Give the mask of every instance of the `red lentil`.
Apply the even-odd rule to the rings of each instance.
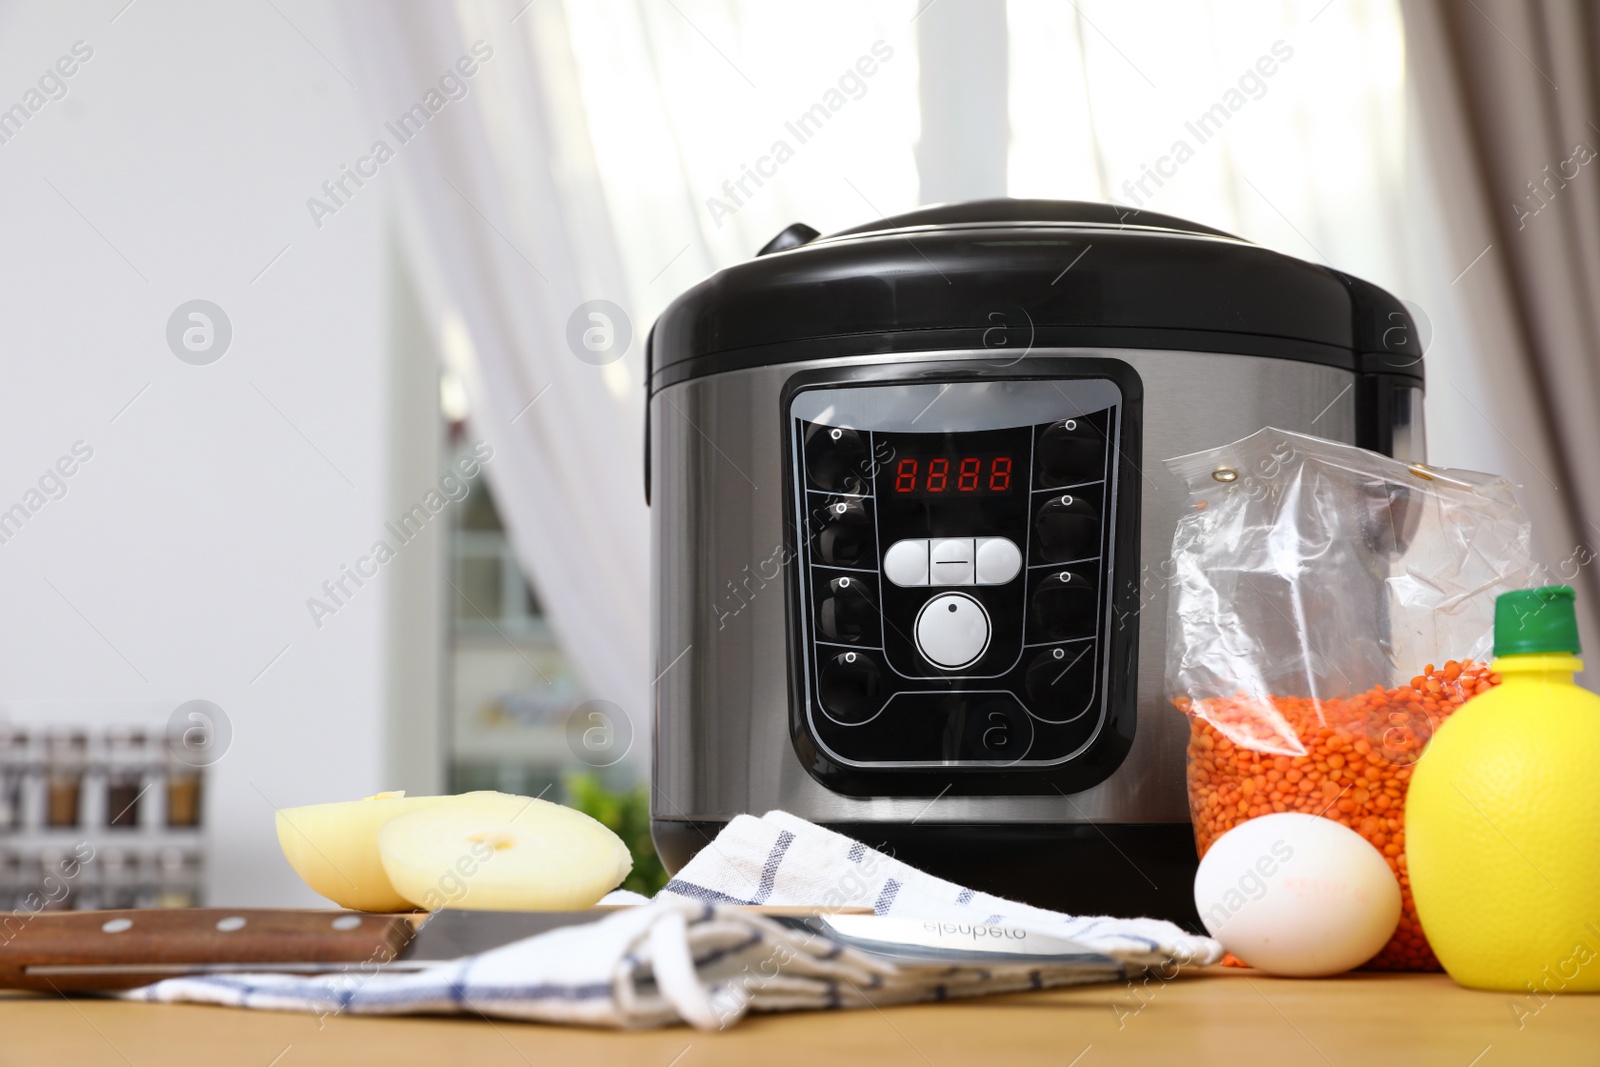
[[[1364,968],[1374,970],[1441,971],[1423,935],[1412,897],[1404,850],[1404,798],[1413,763],[1421,756],[1435,728],[1469,697],[1487,691],[1502,680],[1483,663],[1448,661],[1437,670],[1431,663],[1407,685],[1389,689],[1378,687],[1348,698],[1258,697],[1242,693],[1229,697],[1174,701],[1192,721],[1187,764],[1190,804],[1199,854],[1203,856],[1217,838],[1245,820],[1274,812],[1304,812],[1330,818],[1356,831],[1382,853],[1399,881],[1404,903],[1395,936]]]

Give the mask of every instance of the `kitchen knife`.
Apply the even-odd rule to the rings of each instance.
[[[582,911],[552,912],[486,912],[449,909],[434,913],[381,914],[293,909],[136,909],[46,913],[9,918],[0,924],[0,989],[80,991],[132,988],[166,977],[213,973],[270,972],[308,974],[339,972],[363,965],[410,971],[487,950],[560,927],[595,922],[620,906],[604,906]],[[755,906],[748,909],[774,917],[813,915],[818,908]],[[867,908],[820,909],[871,915]]]
[[[62,992],[129,988],[180,975],[275,972],[300,974],[337,973],[368,966],[387,971],[415,971],[560,928],[600,921],[616,908],[563,912],[493,912],[447,909],[430,915],[398,916],[338,912],[189,910],[61,913],[36,916],[14,941],[0,948],[0,988],[54,989]],[[834,909],[770,907],[749,909],[784,924],[894,962],[1069,967],[1121,972],[1116,961],[1063,938],[996,925],[875,916],[866,908]]]

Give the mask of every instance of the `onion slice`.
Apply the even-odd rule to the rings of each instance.
[[[542,800],[493,792],[466,793],[447,804],[419,809],[393,818],[378,830],[378,849],[385,873],[395,889],[413,905],[431,911],[449,907],[489,910],[575,910],[590,907],[624,880],[633,866],[626,844],[610,829],[581,812]]]

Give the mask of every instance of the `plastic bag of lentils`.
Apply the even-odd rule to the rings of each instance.
[[[1189,717],[1188,791],[1198,850],[1202,856],[1219,836],[1245,820],[1274,812],[1304,812],[1336,820],[1358,832],[1384,855],[1402,888],[1403,913],[1393,939],[1366,966],[1371,969],[1439,970],[1416,916],[1406,869],[1404,799],[1412,769],[1438,724],[1466,699],[1500,681],[1489,669],[1495,596],[1534,583],[1529,524],[1505,478],[1405,463],[1352,446],[1268,428],[1232,444],[1166,461],[1188,488],[1190,506],[1176,525],[1169,592],[1167,683],[1172,702]]]

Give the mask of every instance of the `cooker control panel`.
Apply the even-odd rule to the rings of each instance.
[[[1110,598],[1120,495],[1118,453],[1125,403],[1122,388],[1111,378],[820,385],[792,393],[789,403],[798,597],[790,620],[805,732],[830,763],[849,768],[1044,768],[1064,765],[1089,751],[1106,723],[1112,620]]]

